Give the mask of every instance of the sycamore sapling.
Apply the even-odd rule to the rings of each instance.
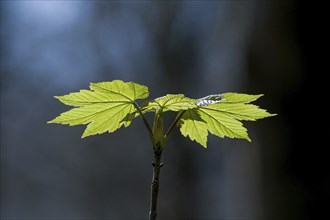
[[[159,175],[162,164],[161,158],[164,147],[169,137],[176,126],[180,127],[181,134],[200,144],[206,148],[208,132],[224,139],[224,137],[245,139],[251,141],[247,133],[247,130],[240,121],[252,121],[276,115],[249,103],[251,103],[263,95],[253,95],[234,93],[228,93],[211,95],[198,99],[194,99],[186,97],[182,94],[169,94],[151,101],[145,101],[140,105],[135,101],[139,99],[146,99],[149,95],[148,87],[132,82],[124,82],[120,80],[114,80],[110,82],[90,83],[90,90],[82,90],[62,96],[54,96],[61,102],[74,108],[64,113],[52,120],[48,122],[73,126],[74,125],[88,125],[81,138],[93,135],[100,134],[107,132],[111,133],[123,126],[128,127],[134,118],[141,117],[149,134],[152,143],[154,155],[153,166],[153,173],[149,219],[155,220],[157,215],[156,211],[159,186]],[[172,111],[177,112],[177,115],[168,129],[164,132],[163,114],[168,111]],[[153,127],[151,128],[145,116],[149,112],[155,112]]]

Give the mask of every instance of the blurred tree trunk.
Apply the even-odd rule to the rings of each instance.
[[[270,2],[259,7],[258,13],[262,14],[265,19],[257,21],[252,32],[253,34],[251,39],[247,56],[248,60],[250,90],[255,93],[264,93],[267,98],[263,100],[265,106],[273,106],[268,110],[278,113],[278,117],[274,120],[261,125],[263,129],[259,131],[261,135],[262,181],[263,189],[263,201],[265,218],[288,219],[313,219],[312,216],[307,217],[309,207],[305,207],[306,198],[303,197],[304,190],[301,184],[294,179],[294,172],[290,174],[290,167],[292,162],[288,156],[293,150],[302,151],[304,146],[310,147],[305,142],[296,147],[292,145],[293,139],[299,139],[303,136],[304,140],[309,134],[303,135],[299,134],[299,137],[294,137],[291,133],[295,130],[304,129],[309,126],[302,124],[298,127],[282,127],[285,125],[284,120],[288,120],[288,116],[297,120],[294,123],[302,122],[304,116],[300,118],[295,117],[304,107],[289,105],[296,110],[289,115],[292,110],[285,106],[285,101],[282,97],[288,97],[300,94],[305,100],[309,100],[313,99],[308,92],[303,94],[299,84],[304,80],[301,70],[298,46],[294,35],[297,9],[297,3],[287,2]],[[308,155],[312,155],[313,150],[308,150]],[[291,100],[290,103],[294,103],[298,100]],[[304,163],[310,159],[305,158]]]

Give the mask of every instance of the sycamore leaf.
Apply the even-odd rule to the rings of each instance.
[[[188,136],[193,142],[194,140],[206,148],[207,139],[208,133],[207,128],[207,124],[203,120],[198,113],[196,109],[188,109],[184,114],[181,119],[181,125],[180,130],[183,136],[187,137]]]
[[[238,138],[245,139],[249,141],[251,141],[247,133],[247,129],[243,127],[243,124],[239,121],[232,117],[228,114],[224,112],[210,110],[206,108],[201,108],[197,110],[201,117],[205,122],[207,125],[207,130],[211,133],[219,137],[223,138],[226,136],[232,138]]]
[[[234,93],[226,93],[219,95],[222,97],[223,101],[223,102],[232,103],[249,103],[254,101],[263,96],[263,94],[255,95],[246,94]]]
[[[126,98],[131,101],[138,99],[144,99],[148,97],[149,96],[148,87],[132,82],[128,82],[126,83],[121,80],[114,80],[110,82],[91,83],[90,88],[91,90],[107,92],[108,93],[116,95],[119,95]]]
[[[196,108],[196,100],[194,99],[188,98],[186,97],[182,94],[168,94],[168,95],[160,97],[155,99],[154,102],[150,102],[146,109],[151,110],[155,110],[159,108],[163,109],[163,111],[169,111],[167,110],[173,111],[188,110],[186,109]]]
[[[80,92],[71,93],[67,95],[55,97],[65,104],[77,107],[63,113],[59,116],[48,123],[54,123],[72,125],[89,124],[84,132],[82,137],[86,137],[91,135],[100,134],[107,132],[112,132],[118,129],[123,125],[127,127],[134,118],[136,111],[134,103],[136,99],[140,99],[147,98],[149,94],[147,87],[136,83],[130,82],[126,83],[120,80],[114,80],[110,82],[91,83],[90,88],[93,91],[87,90],[80,90]]]
[[[110,94],[103,91],[80,90],[79,92],[76,92],[61,96],[55,96],[56,99],[67,105],[77,107],[87,106],[87,105],[103,103],[115,103],[122,102],[123,100],[123,96],[119,94],[115,94],[109,95]],[[130,102],[130,99],[126,101]]]
[[[202,110],[207,111],[211,114],[217,114],[214,112],[220,112],[225,113],[238,120],[244,120],[253,121],[267,117],[274,116],[274,115],[269,113],[265,110],[260,108],[257,106],[252,104],[238,103],[228,103],[224,102],[222,103],[218,103],[204,107],[199,108]]]
[[[196,133],[196,129],[195,122],[200,124],[199,127],[199,132],[204,134],[208,132],[219,137],[223,138],[226,136],[230,138],[239,138],[251,141],[247,133],[247,130],[240,121],[245,120],[254,121],[259,119],[273,116],[277,114],[271,114],[255,105],[249,103],[258,99],[261,95],[253,95],[233,93],[226,93],[224,94],[208,96],[197,100],[197,104],[198,108],[191,109],[185,113],[181,119],[181,133],[185,136],[189,136],[191,140],[200,140],[200,135]],[[206,141],[205,145],[201,143],[206,148]]]

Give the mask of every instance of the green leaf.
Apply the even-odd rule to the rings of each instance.
[[[80,92],[76,92],[61,96],[55,96],[56,99],[67,105],[77,107],[85,106],[93,104],[106,103],[115,103],[122,102],[123,100],[123,96],[119,94],[115,94],[109,95],[109,93],[102,91],[101,91],[80,90]],[[130,102],[130,99],[126,101]]]
[[[235,118],[224,112],[218,111],[209,110],[209,109],[201,107],[201,108],[197,110],[201,117],[205,122],[207,126],[207,130],[211,133],[219,137],[223,138],[226,136],[232,138],[240,138],[245,139],[249,141],[251,141],[247,133],[247,129],[243,127],[243,124],[239,121],[235,119]]]
[[[193,142],[194,140],[206,148],[207,139],[208,133],[207,129],[207,125],[200,116],[197,110],[198,109],[188,109],[184,114],[181,119],[181,125],[180,130],[183,136],[187,137],[188,136]]]
[[[112,132],[120,128],[122,125],[129,126],[136,113],[136,108],[135,100],[140,99],[147,98],[149,94],[147,87],[136,83],[130,82],[126,83],[120,80],[114,80],[110,82],[91,83],[90,88],[93,91],[87,90],[80,90],[80,92],[71,93],[67,95],[55,97],[65,104],[76,107],[64,113],[47,123],[54,123],[71,125],[89,124],[81,137],[85,137],[106,132]]]
[[[150,102],[148,106],[147,107],[148,110],[155,110],[159,108],[163,108],[163,111],[169,111],[167,110],[173,111],[188,110],[186,109],[196,108],[196,100],[194,99],[188,98],[186,97],[182,94],[168,94],[168,95],[155,99],[154,102]]]
[[[91,83],[90,88],[92,90],[98,91],[105,92],[115,95],[119,95],[131,101],[138,99],[144,99],[148,97],[149,96],[148,87],[132,82],[128,82],[126,83],[121,80],[114,80],[110,82]]]
[[[223,102],[230,103],[249,103],[254,101],[263,96],[263,94],[255,95],[246,94],[234,93],[223,93],[225,94],[221,94],[222,99],[223,97]]]
[[[255,105],[242,103],[232,103],[220,102],[222,103],[218,103],[204,107],[199,108],[204,111],[207,111],[211,114],[216,114],[216,112],[220,112],[225,113],[238,120],[244,120],[253,121],[267,117],[274,116],[274,114],[269,114],[266,110],[262,109]]]
[[[206,147],[206,142],[201,141],[200,133],[204,134],[203,137],[205,137],[205,133],[209,132],[212,134],[222,138],[226,137],[233,138],[239,138],[251,141],[248,135],[247,130],[240,121],[244,120],[255,121],[255,120],[273,116],[277,114],[271,114],[255,105],[249,103],[258,99],[261,95],[253,95],[234,93],[224,93],[226,94],[215,95],[211,95],[197,100],[198,108],[191,109],[185,113],[181,119],[181,132],[184,136],[188,135],[191,139],[196,141]],[[196,124],[199,123],[199,133],[196,133]]]

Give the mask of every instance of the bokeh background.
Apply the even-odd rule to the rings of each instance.
[[[321,30],[315,24],[320,22],[317,9],[321,7],[299,1],[99,1],[1,1],[1,197],[0,211],[2,220],[38,219],[42,220],[97,219],[147,219],[149,208],[149,195],[152,172],[152,152],[148,135],[141,120],[135,120],[129,128],[112,133],[80,139],[84,126],[70,127],[45,123],[69,108],[52,97],[88,88],[89,82],[110,81],[114,79],[137,82],[149,86],[152,99],[167,93],[183,93],[190,97],[197,98],[210,94],[221,93],[230,91],[266,95],[256,103],[279,116],[252,123],[245,123],[253,142],[249,143],[243,140],[221,139],[210,136],[207,150],[181,136],[177,130],[166,147],[164,154],[165,165],[162,169],[158,211],[160,220],[178,219],[247,219],[327,219],[330,193],[329,161],[327,152],[329,129],[320,127],[321,123],[328,124],[328,110],[320,103],[327,83],[324,77],[329,68],[324,69],[326,60],[319,52],[324,47]],[[175,116],[169,114],[168,121]]]

